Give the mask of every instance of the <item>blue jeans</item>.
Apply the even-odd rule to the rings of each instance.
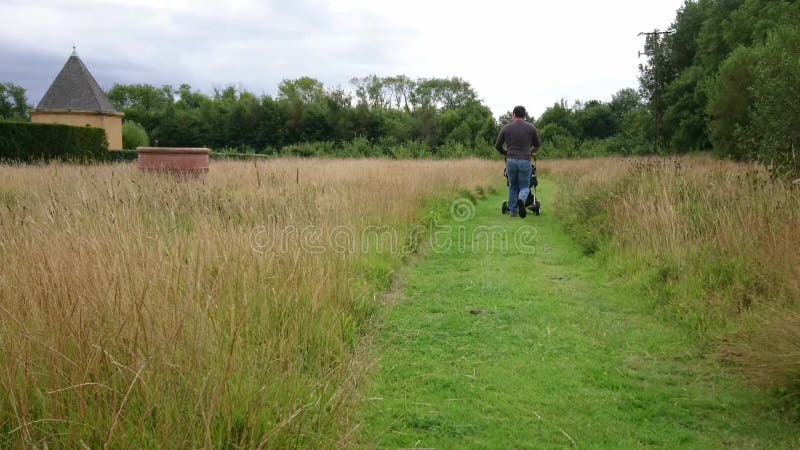
[[[518,214],[517,199],[526,200],[530,191],[530,181],[532,173],[531,164],[529,160],[511,159],[506,160],[506,170],[509,186],[508,201],[508,205],[512,214]]]

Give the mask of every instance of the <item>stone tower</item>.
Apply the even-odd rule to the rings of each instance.
[[[122,119],[124,114],[115,109],[77,54],[73,51],[66,63],[51,85],[38,105],[31,113],[31,121],[38,123],[54,123],[78,126],[90,126],[104,129],[106,134],[110,149],[122,149]]]

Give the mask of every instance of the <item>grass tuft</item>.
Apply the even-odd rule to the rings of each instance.
[[[599,253],[620,276],[643,279],[642,285],[678,319],[718,340],[721,353],[726,359],[737,364],[757,384],[773,387],[797,387],[800,374],[800,191],[790,183],[772,179],[763,167],[717,160],[704,155],[668,158],[608,158],[547,162],[548,171],[562,180],[560,213],[587,253]]]

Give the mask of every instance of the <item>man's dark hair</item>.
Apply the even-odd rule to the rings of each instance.
[[[515,106],[512,113],[515,117],[521,118],[525,118],[526,116],[526,109],[522,106]]]

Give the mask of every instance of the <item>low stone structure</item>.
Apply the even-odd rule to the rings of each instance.
[[[182,148],[160,147],[137,147],[137,165],[140,169],[149,171],[170,173],[189,176],[203,176],[209,171],[209,156],[210,150],[207,148]]]

